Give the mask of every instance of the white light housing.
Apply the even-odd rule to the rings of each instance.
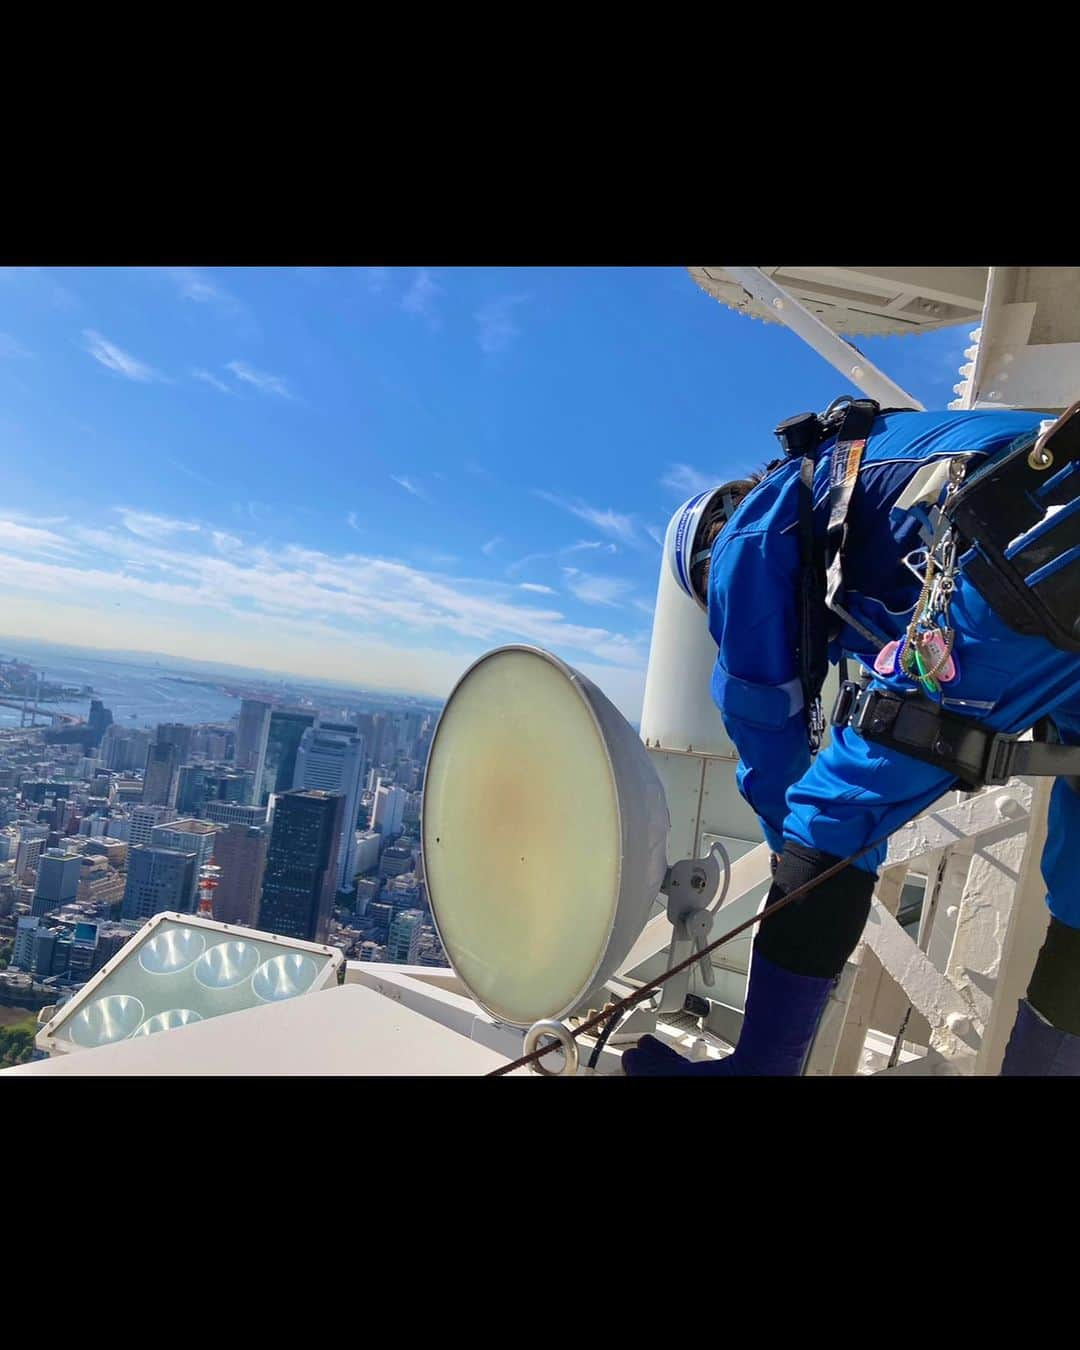
[[[663,788],[639,736],[594,684],[552,655],[537,648],[512,645],[486,654],[466,672],[451,694],[434,735],[425,776],[422,816],[422,850],[432,913],[448,958],[478,1003],[498,1019],[523,1028],[540,1019],[564,1017],[614,972],[642,930],[665,876],[669,820]]]
[[[92,1048],[136,1036],[150,1036],[274,999],[283,999],[324,988],[334,982],[344,954],[337,948],[294,940],[186,914],[162,913],[150,920],[37,1034],[36,1047],[54,1054]]]

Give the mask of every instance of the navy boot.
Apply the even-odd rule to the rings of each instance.
[[[1018,1014],[1006,1051],[999,1076],[1080,1076],[1080,1037],[1054,1027],[1027,999],[1021,999]]]
[[[835,979],[791,974],[759,954],[755,954],[751,967],[743,1026],[737,1049],[726,1059],[692,1062],[651,1036],[643,1037],[637,1047],[623,1052],[622,1063],[626,1076],[681,1076],[704,1077],[750,1076],[801,1076]]]

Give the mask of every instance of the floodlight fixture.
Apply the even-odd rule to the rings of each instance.
[[[496,1019],[521,1028],[567,1015],[614,974],[647,920],[667,874],[668,809],[661,782],[637,733],[590,680],[545,650],[516,644],[489,652],[468,669],[450,695],[434,734],[425,775],[421,828],[424,866],[433,917],[448,958],[476,1001]]]
[[[160,1034],[226,1013],[319,990],[335,983],[344,956],[337,947],[306,942],[208,919],[196,914],[165,912],[154,917],[67,1003],[60,1007],[36,1036],[37,1048],[55,1054],[95,1048],[132,1037]]]

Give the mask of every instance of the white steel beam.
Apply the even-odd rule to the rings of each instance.
[[[884,374],[789,293],[769,278],[758,267],[734,267],[725,265],[723,271],[761,303],[768,305],[777,318],[830,363],[861,391],[885,406],[906,407],[923,410],[924,405]]]

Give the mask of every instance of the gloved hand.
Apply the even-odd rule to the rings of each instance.
[[[685,1076],[694,1074],[695,1064],[651,1035],[644,1035],[635,1047],[624,1051],[622,1055],[623,1073],[627,1076]]]

